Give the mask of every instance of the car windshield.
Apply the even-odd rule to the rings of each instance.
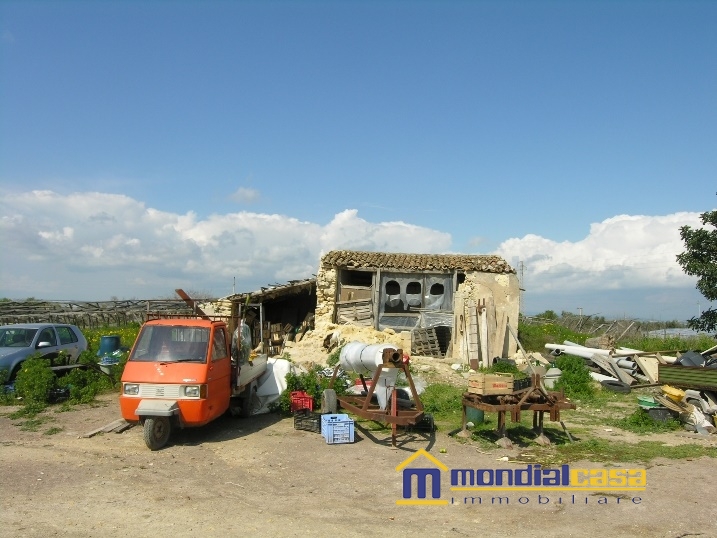
[[[4,328],[0,330],[0,347],[28,347],[32,344],[33,338],[38,329],[28,328]]]
[[[209,336],[209,329],[183,326],[144,326],[138,338],[137,344],[129,357],[129,361],[156,362],[206,362]]]

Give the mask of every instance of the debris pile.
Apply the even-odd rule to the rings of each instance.
[[[615,348],[613,344],[602,347],[589,347],[566,341],[562,344],[545,344],[551,355],[568,354],[583,357],[592,377],[605,388],[617,392],[628,393],[634,388],[640,388],[661,386],[662,393],[651,397],[638,397],[639,405],[658,421],[678,417],[687,429],[703,434],[715,433],[715,416],[717,412],[717,355],[717,346],[700,353],[695,351],[679,352],[649,352],[621,347]]]

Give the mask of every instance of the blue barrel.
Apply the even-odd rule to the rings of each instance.
[[[119,335],[108,335],[106,336],[102,336],[100,342],[100,347],[97,356],[104,356],[109,355],[116,351],[120,349],[121,343]]]
[[[466,418],[467,422],[471,422],[475,425],[479,424],[484,422],[484,412],[485,411],[466,406]]]

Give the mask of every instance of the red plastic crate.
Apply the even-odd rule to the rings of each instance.
[[[310,395],[303,391],[294,391],[290,393],[290,411],[293,412],[304,409],[308,409],[309,411],[313,411],[313,399]]]

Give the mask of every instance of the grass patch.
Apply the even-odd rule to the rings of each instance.
[[[717,342],[713,337],[702,334],[697,336],[685,337],[675,337],[673,336],[661,338],[651,337],[637,337],[628,339],[620,342],[620,346],[633,349],[638,349],[652,352],[661,351],[678,350],[685,351],[689,350],[702,351],[713,347]]]
[[[708,446],[696,444],[688,444],[673,446],[669,446],[657,441],[644,441],[634,444],[618,441],[599,439],[588,439],[588,440],[556,446],[554,456],[558,463],[566,463],[581,460],[610,463],[629,462],[647,463],[656,458],[678,459],[695,458],[706,456],[713,457],[717,456],[715,449]]]
[[[424,412],[432,414],[435,422],[446,422],[452,424],[460,424],[462,417],[462,396],[465,389],[446,384],[434,384],[427,387],[420,396],[421,402],[424,408]]]
[[[643,408],[639,408],[631,414],[621,419],[612,419],[605,421],[609,425],[614,426],[624,430],[643,435],[654,433],[661,433],[673,431],[681,429],[681,424],[678,420],[672,419],[665,421],[655,421]]]
[[[51,427],[42,434],[49,436],[50,435],[54,435],[63,431],[63,428],[59,427]]]
[[[26,418],[32,418],[41,413],[45,410],[46,406],[43,402],[34,402],[30,401],[25,403],[21,408],[16,411],[7,415],[10,419]]]
[[[545,344],[552,343],[561,343],[567,340],[583,345],[588,337],[588,335],[575,332],[562,325],[556,323],[537,325],[528,325],[519,323],[518,335],[519,339],[526,350],[531,351],[545,352]]]
[[[51,420],[47,417],[35,416],[33,417],[21,422],[15,423],[13,425],[17,426],[23,431],[33,432],[37,432],[43,424],[45,424]]]
[[[613,464],[633,463],[648,464],[656,458],[662,458],[679,460],[692,459],[702,457],[717,457],[717,451],[709,446],[698,444],[689,444],[670,446],[654,441],[644,441],[634,444],[618,441],[599,439],[588,439],[549,447],[543,447],[535,445],[524,449],[515,458],[512,462],[525,463],[538,463],[545,467],[557,466],[578,461],[586,461]]]

